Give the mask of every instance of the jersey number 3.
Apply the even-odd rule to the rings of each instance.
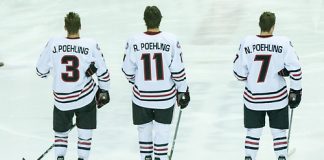
[[[261,61],[262,63],[259,74],[257,82],[260,83],[264,82],[265,81],[269,66],[271,58],[272,55],[256,55],[254,61]]]
[[[66,64],[66,71],[65,73],[61,73],[61,77],[63,81],[68,82],[75,82],[79,80],[80,73],[78,69],[79,65],[79,61],[78,57],[71,55],[66,55],[62,57],[61,62],[62,64]]]
[[[152,80],[151,60],[151,54],[149,53],[143,53],[141,59],[142,61],[143,59],[144,74],[144,78],[146,81],[151,80]],[[153,58],[155,61],[156,68],[156,72],[157,80],[162,80],[164,79],[163,66],[163,62],[162,53],[154,53]]]

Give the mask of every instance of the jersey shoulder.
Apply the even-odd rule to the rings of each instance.
[[[65,39],[67,38],[63,37],[57,36],[55,37],[51,37],[48,41],[48,43],[52,43],[61,42]]]
[[[291,41],[288,37],[284,36],[272,36],[278,40],[282,41],[283,42],[290,42]]]
[[[240,40],[240,48],[244,46],[246,45],[244,44],[251,42],[251,41],[255,41],[256,36],[254,35],[248,35],[244,37]]]
[[[86,43],[88,43],[94,45],[98,44],[98,43],[95,39],[91,38],[86,38],[88,37],[84,38],[80,38],[80,40]]]
[[[177,40],[178,39],[176,35],[172,33],[166,32],[161,32],[161,35],[163,35],[171,39]]]

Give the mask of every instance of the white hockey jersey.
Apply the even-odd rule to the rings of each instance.
[[[159,109],[165,109],[170,107],[175,104],[177,91],[181,92],[185,92],[188,86],[186,82],[186,75],[182,57],[181,47],[175,36],[165,32],[144,32],[146,33],[141,33],[134,36],[129,39],[126,45],[124,60],[122,67],[122,69],[130,83],[134,84],[133,87],[133,102],[141,107]]]
[[[238,53],[235,58],[234,63],[234,74],[238,80],[245,81],[246,85],[243,96],[245,106],[252,110],[274,110],[283,108],[288,105],[288,93],[285,79],[277,74],[281,69],[286,68],[290,73],[290,88],[296,90],[301,90],[301,84],[302,74],[299,60],[293,48],[291,41],[285,37],[275,36],[246,36],[241,42]]]
[[[45,48],[41,54],[37,63],[36,69],[37,75],[43,78],[47,77],[50,72],[53,72],[53,83],[54,105],[59,109],[63,111],[77,109],[89,104],[93,100],[98,88],[92,77],[87,77],[85,74],[91,62],[95,62],[95,67],[98,68],[96,74],[98,78],[98,84],[101,89],[108,90],[110,83],[110,75],[106,66],[104,58],[97,43],[93,39],[80,38],[70,39],[63,37],[59,38],[53,38],[49,40]]]

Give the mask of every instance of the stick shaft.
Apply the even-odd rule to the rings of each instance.
[[[287,147],[287,153],[289,151],[289,147],[291,134],[292,127],[293,117],[294,109],[292,109],[291,112],[290,117],[290,121],[288,135],[288,137],[287,144],[288,142]]]
[[[172,158],[173,153],[176,140],[179,126],[181,118],[182,112],[182,110],[180,109],[177,122],[175,131],[174,135],[171,149],[169,157],[169,160],[173,159]]]

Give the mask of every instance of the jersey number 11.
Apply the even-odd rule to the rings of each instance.
[[[143,59],[144,75],[144,80],[148,81],[153,79],[152,78],[151,55],[150,53],[143,53],[141,59],[142,61]],[[155,59],[156,73],[156,79],[159,80],[164,80],[163,65],[163,60],[162,53],[154,53],[153,58],[154,61]]]

